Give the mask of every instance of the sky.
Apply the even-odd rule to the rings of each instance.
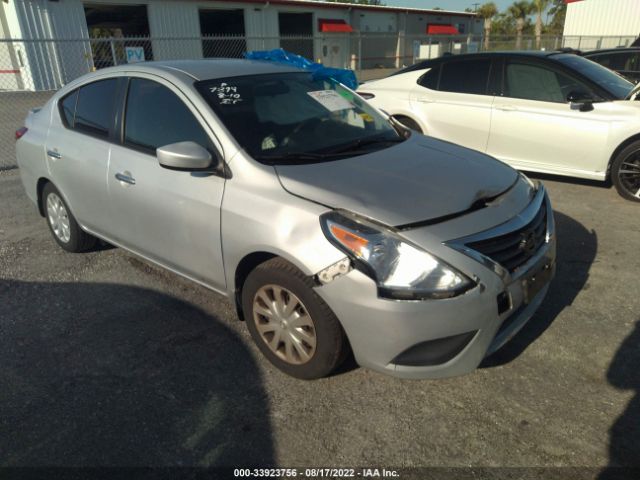
[[[435,7],[440,7],[443,9],[448,10],[463,11],[466,7],[473,8],[473,3],[485,3],[485,1],[477,0],[383,0],[383,3],[389,6],[396,6],[418,8],[423,8],[427,9]],[[513,3],[513,0],[493,0],[500,11],[504,11],[509,5]]]

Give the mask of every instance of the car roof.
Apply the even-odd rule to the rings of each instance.
[[[634,52],[640,52],[640,47],[616,47],[618,48],[613,48],[593,50],[583,53],[583,56],[587,57],[591,55],[598,54],[617,53]]]
[[[514,56],[526,57],[547,58],[557,55],[568,54],[572,54],[572,51],[554,50],[547,51],[531,50],[526,50],[522,51],[503,51],[483,52],[454,55],[445,55],[432,60],[437,61],[444,61],[456,59],[474,58],[479,56],[490,57],[497,56],[495,57]]]
[[[484,52],[461,54],[448,54],[435,58],[422,61],[391,74],[391,76],[434,67],[449,61],[462,60],[477,58],[506,57],[546,58],[550,59],[554,56],[566,55],[573,54],[573,52],[564,50],[541,51],[533,50],[528,51],[502,51]]]
[[[196,80],[205,80],[239,76],[275,73],[298,72],[303,70],[297,68],[272,62],[240,59],[214,58],[210,59],[182,60],[152,61],[121,65],[100,70],[102,72],[133,71],[153,73],[182,73]]]

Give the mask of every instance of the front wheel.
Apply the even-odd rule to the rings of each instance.
[[[403,125],[411,130],[415,131],[419,133],[423,133],[423,132],[420,126],[412,119],[408,117],[398,115],[400,116],[393,116],[394,119]]]
[[[624,198],[633,201],[640,202],[640,141],[636,141],[621,151],[613,161],[611,168],[611,180],[619,194]]]
[[[80,252],[88,250],[96,244],[97,239],[83,231],[78,224],[60,193],[53,184],[49,183],[43,189],[42,197],[43,207],[49,228],[55,241],[65,250],[71,252]]]
[[[294,377],[305,379],[315,379],[329,375],[344,359],[348,351],[347,341],[343,330],[337,318],[328,306],[313,290],[313,283],[293,265],[280,258],[275,258],[260,265],[248,276],[242,291],[242,300],[247,326],[254,341],[263,354],[280,370]]]

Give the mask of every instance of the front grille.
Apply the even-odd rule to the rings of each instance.
[[[488,257],[501,265],[512,273],[534,256],[545,242],[547,230],[547,210],[545,202],[542,202],[541,206],[533,220],[523,227],[510,233],[495,237],[474,242],[467,244],[468,247]]]

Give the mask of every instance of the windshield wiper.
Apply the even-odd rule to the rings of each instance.
[[[325,160],[329,158],[334,158],[336,155],[332,153],[323,153],[301,152],[287,152],[289,153],[261,155],[253,155],[253,159],[270,164],[286,163],[309,162],[315,162]]]
[[[330,152],[334,154],[360,150],[365,147],[378,144],[399,143],[405,141],[405,138],[399,137],[397,138],[362,138],[354,141],[345,145],[340,146],[335,149],[331,149]]]

